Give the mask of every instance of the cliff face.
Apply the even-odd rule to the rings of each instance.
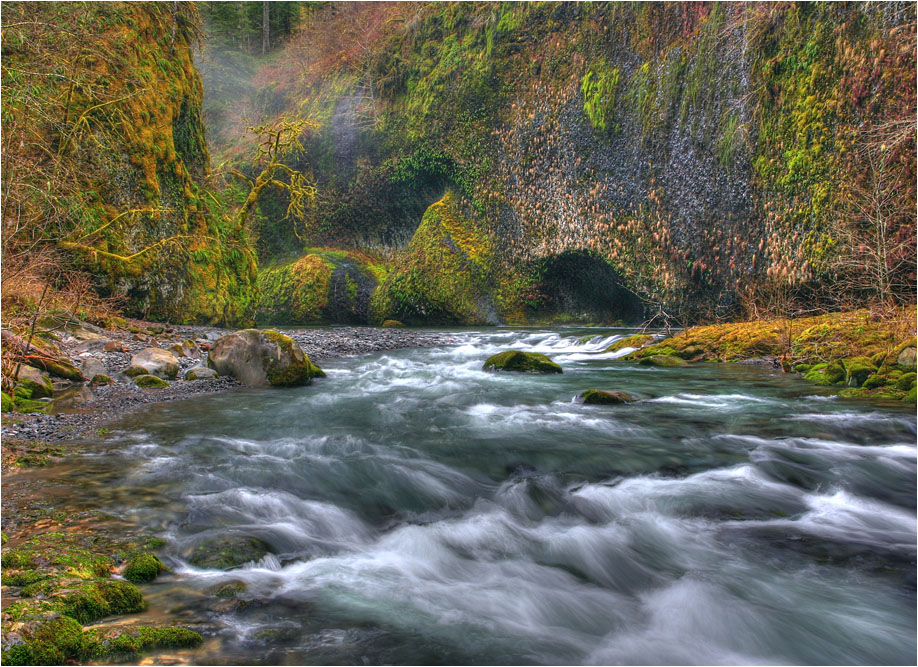
[[[242,323],[252,320],[255,264],[248,240],[209,185],[209,157],[201,118],[202,84],[192,61],[192,44],[196,38],[196,14],[188,3],[9,3],[4,5],[3,72],[4,186],[13,201],[4,201],[4,233],[9,236],[13,210],[25,211],[35,239],[55,245],[78,267],[97,277],[103,292],[124,298],[126,313],[179,322]]]
[[[898,259],[886,261],[899,295],[909,295],[914,286],[915,128],[915,14],[907,4],[554,3],[401,5],[379,3],[366,8],[330,7],[313,14],[310,27],[291,45],[299,75],[285,77],[283,65],[274,65],[272,86],[261,89],[257,103],[268,113],[297,108],[323,124],[310,141],[304,166],[314,170],[321,194],[312,241],[327,244],[408,247],[405,270],[422,271],[415,232],[428,234],[421,213],[450,190],[464,197],[493,245],[477,303],[495,303],[497,320],[534,319],[558,302],[557,265],[579,256],[576,266],[616,290],[620,284],[643,299],[649,313],[661,308],[690,321],[737,314],[742,308],[799,293],[828,303],[841,292],[854,303],[872,288],[846,273],[858,261],[857,238],[869,236],[878,221],[866,213],[881,192],[886,243]],[[420,302],[375,311],[382,317],[424,311]],[[623,311],[634,312],[634,299],[622,298]],[[389,279],[404,281],[403,272],[393,271]]]

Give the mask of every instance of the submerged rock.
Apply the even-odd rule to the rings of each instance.
[[[271,552],[271,546],[256,537],[233,535],[205,539],[196,545],[187,557],[190,563],[201,568],[229,570],[249,562],[258,561],[266,555]]]
[[[209,354],[207,365],[222,375],[229,375],[250,386],[261,386],[269,384],[275,386],[296,386],[308,384],[313,376],[313,366],[308,357],[293,339],[273,330],[247,329],[223,336],[215,342]]]
[[[612,404],[619,404],[635,402],[637,399],[626,392],[620,391],[607,391],[595,389],[590,389],[580,394],[584,404],[593,404],[598,405],[603,404],[607,405]]]
[[[562,368],[545,355],[540,353],[524,352],[517,350],[508,350],[489,357],[483,365],[483,370],[490,371],[505,371],[550,374],[558,374],[563,372]]]
[[[669,367],[681,367],[689,365],[685,361],[677,357],[670,355],[664,355],[662,354],[645,357],[639,360],[639,364],[648,366]]]
[[[170,351],[151,347],[143,350],[132,357],[130,366],[124,373],[134,378],[138,375],[149,374],[164,379],[174,379],[179,371],[179,361]]]

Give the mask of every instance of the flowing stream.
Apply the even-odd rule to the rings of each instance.
[[[152,606],[215,624],[217,635],[185,659],[204,664],[583,664],[915,664],[916,422],[913,408],[848,401],[794,378],[758,367],[712,364],[664,370],[615,361],[603,349],[630,330],[530,329],[451,332],[456,344],[325,362],[328,378],[305,388],[249,390],[158,405],[124,420],[84,458],[64,464],[64,473],[93,479],[79,502],[104,508],[169,540],[161,555],[174,570],[143,589]],[[200,569],[189,564],[187,554],[205,539],[228,535],[257,537],[275,552],[234,571]],[[546,352],[565,369],[559,376],[485,373],[480,369],[487,356],[508,347]],[[573,398],[588,388],[622,389],[644,399],[628,406],[585,406]],[[215,603],[214,590],[232,581],[246,584],[239,601]]]

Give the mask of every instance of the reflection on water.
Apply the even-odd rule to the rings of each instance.
[[[218,626],[217,643],[189,655],[200,663],[606,664],[912,663],[915,655],[915,417],[907,408],[850,403],[789,377],[754,368],[713,364],[663,370],[616,362],[603,350],[626,331],[609,331],[581,344],[585,330],[500,330],[458,333],[459,345],[328,362],[328,379],[301,389],[247,391],[160,405],[130,419],[91,456],[66,465],[68,475],[98,481],[81,500],[154,530],[170,540],[164,554],[175,572],[144,589],[153,606],[167,607],[180,618],[206,618]],[[229,572],[196,568],[185,559],[207,539],[229,535],[257,537],[274,552]],[[486,356],[509,347],[546,352],[566,369],[561,376],[490,374],[479,370]],[[572,399],[587,388],[622,389],[645,400],[626,406],[583,406]],[[213,592],[229,581],[246,584],[240,600],[222,601]]]

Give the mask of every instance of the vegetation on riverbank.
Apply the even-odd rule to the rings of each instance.
[[[872,397],[916,402],[915,334],[916,308],[901,308],[885,318],[874,317],[868,309],[792,319],[787,318],[696,327],[629,354],[624,359],[641,361],[664,357],[676,360],[726,362],[773,358],[785,371],[798,373],[806,380],[822,386],[837,386],[843,395],[851,397]]]

